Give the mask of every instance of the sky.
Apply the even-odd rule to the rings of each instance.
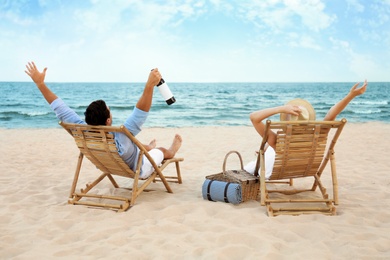
[[[366,79],[373,82],[390,82],[390,0],[187,0],[0,0],[0,81],[29,81],[30,79],[24,72],[26,63],[33,60],[40,70],[47,66],[46,82],[145,82],[151,69],[158,68],[166,82],[361,82]]]

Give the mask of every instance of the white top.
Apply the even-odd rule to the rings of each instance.
[[[272,173],[273,168],[275,160],[275,150],[270,146],[269,145],[265,152],[265,178],[268,179],[269,179]],[[254,174],[257,159],[255,160],[250,162],[246,165],[244,166],[244,170],[252,174]],[[260,177],[260,167],[258,173]]]

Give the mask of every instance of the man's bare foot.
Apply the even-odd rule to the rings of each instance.
[[[176,134],[173,140],[171,147],[170,146],[169,151],[173,153],[172,157],[174,156],[181,146],[182,142],[182,139],[180,135],[178,134]]]
[[[156,139],[153,139],[148,145],[144,145],[144,147],[145,147],[147,151],[149,151],[155,148],[156,146]]]
[[[152,150],[153,149],[156,147],[156,139],[154,139],[149,143],[149,148],[150,146]]]

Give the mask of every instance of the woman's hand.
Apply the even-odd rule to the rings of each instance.
[[[363,94],[364,93],[365,93],[367,86],[368,85],[367,80],[365,80],[362,86],[363,87],[357,88],[360,84],[361,83],[357,83],[351,88],[350,93],[353,97],[355,97]]]
[[[282,111],[281,113],[291,114],[292,115],[299,116],[301,113],[302,112],[300,108],[298,107],[300,106],[292,105],[285,105],[283,106],[282,107]]]

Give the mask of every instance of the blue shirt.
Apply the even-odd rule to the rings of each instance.
[[[115,133],[115,136],[114,136],[119,155],[121,156],[124,161],[128,164],[131,169],[135,171],[135,165],[138,159],[139,153],[139,149],[125,134],[121,133]],[[87,123],[74,111],[65,104],[62,99],[58,98],[52,102],[50,106],[55,113],[58,119],[64,122],[68,123],[83,124]],[[146,120],[148,113],[135,107],[130,115],[126,120],[124,126],[135,136],[140,132],[142,126]]]

